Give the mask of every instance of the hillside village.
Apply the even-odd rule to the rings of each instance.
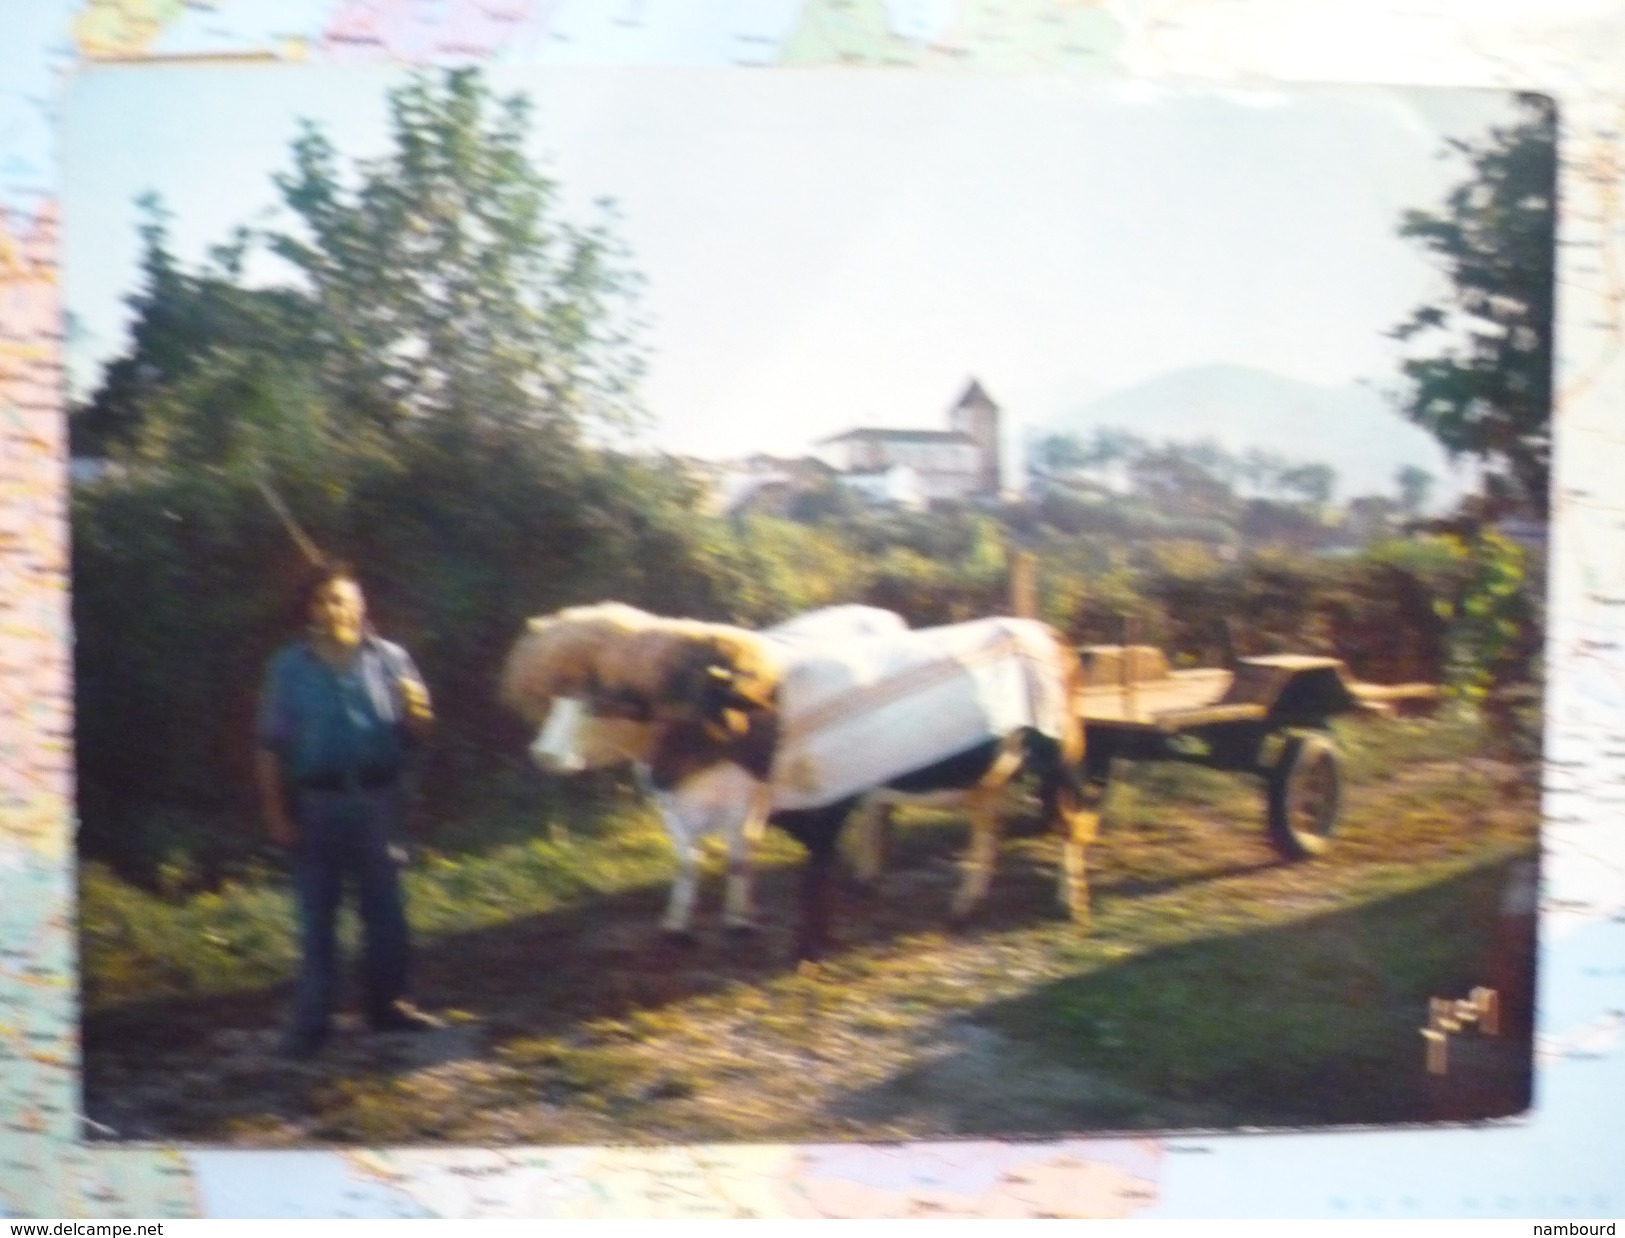
[[[1230,453],[1210,438],[1167,437],[1135,417],[1091,433],[1013,434],[1004,410],[974,376],[945,413],[943,429],[858,425],[810,443],[805,455],[787,457],[763,453],[725,460],[685,459],[685,466],[709,485],[713,514],[791,516],[818,507],[818,496],[841,492],[869,506],[920,512],[942,505],[985,507],[1041,504],[1058,494],[1094,502],[1154,498],[1169,514],[1256,501],[1286,504],[1314,511],[1329,523],[1369,523],[1373,517],[1420,515],[1436,477],[1416,468],[1407,482],[1394,478],[1381,488],[1397,495],[1345,494],[1333,502],[1341,477],[1331,465],[1295,460],[1257,447]]]
[[[1024,436],[1013,433],[1005,411],[973,375],[945,413],[943,429],[857,425],[811,443],[803,456],[752,455],[730,460],[685,459],[684,466],[708,486],[710,513],[727,516],[763,515],[816,521],[836,508],[924,512],[940,506],[1002,508],[1017,520],[1057,525],[1073,533],[1089,531],[1156,538],[1174,536],[1220,545],[1223,558],[1237,542],[1267,542],[1338,553],[1437,519],[1460,501],[1460,479],[1411,464],[1397,468],[1383,480],[1369,458],[1347,476],[1324,462],[1289,457],[1257,446],[1228,451],[1212,438],[1168,437],[1161,417],[1125,416],[1123,424]],[[1514,510],[1480,511],[1513,540],[1532,550],[1545,546],[1544,522]],[[1191,404],[1190,393],[1165,392],[1173,409]],[[1258,377],[1236,370],[1220,379],[1243,377],[1258,387]],[[1258,390],[1260,407],[1272,405],[1267,386]]]
[[[753,511],[784,515],[798,497],[835,485],[872,502],[920,512],[936,501],[994,503],[1016,497],[1006,480],[1003,411],[974,377],[946,415],[947,428],[941,430],[858,426],[815,442],[806,456],[788,458],[759,454],[732,461],[688,463],[712,485],[714,511],[725,514]]]

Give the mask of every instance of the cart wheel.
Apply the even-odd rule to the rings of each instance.
[[[1268,776],[1268,833],[1272,845],[1284,859],[1295,861],[1321,855],[1329,848],[1340,806],[1341,780],[1341,759],[1333,742],[1323,734],[1311,733],[1289,738],[1281,759]]]

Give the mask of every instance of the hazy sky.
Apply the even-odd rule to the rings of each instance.
[[[1437,275],[1393,230],[1402,209],[1435,205],[1462,174],[1461,163],[1438,158],[1446,136],[1474,136],[1508,115],[1503,94],[1340,88],[1248,92],[1118,86],[1065,79],[875,71],[550,68],[490,73],[499,91],[525,90],[538,104],[534,153],[561,180],[572,213],[603,195],[616,199],[636,267],[644,274],[654,364],[644,392],[662,446],[706,454],[802,450],[810,440],[860,423],[934,427],[972,375],[1021,423],[1043,422],[1103,393],[1188,366],[1227,362],[1327,385],[1392,378],[1395,352],[1382,335],[1436,287]],[[153,187],[175,213],[176,250],[191,258],[275,202],[270,173],[285,168],[297,116],[320,120],[346,155],[381,152],[388,72],[270,67],[98,70],[77,76],[64,131],[65,295],[80,331],[72,358],[79,384],[124,343],[123,297],[135,284],[134,197]]]

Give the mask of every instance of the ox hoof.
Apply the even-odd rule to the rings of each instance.
[[[794,960],[797,964],[816,964],[823,960],[829,953],[829,943],[823,941],[803,940],[797,943]]]
[[[725,933],[731,937],[744,938],[752,938],[761,932],[762,927],[759,921],[752,920],[741,920],[725,923],[724,928]]]
[[[663,945],[686,949],[695,948],[699,943],[699,938],[694,932],[688,929],[677,929],[663,928],[660,933],[660,940]]]
[[[1088,904],[1078,905],[1061,898],[1052,905],[1052,914],[1054,918],[1069,921],[1079,928],[1085,930],[1089,928],[1092,920],[1091,909]]]
[[[882,894],[880,879],[866,880],[855,877],[849,885],[849,893],[855,898],[861,901],[870,902],[879,900]]]

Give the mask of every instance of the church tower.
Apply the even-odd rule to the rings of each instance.
[[[985,392],[978,381],[973,378],[949,416],[951,429],[968,437],[975,443],[978,450],[977,493],[983,497],[998,498],[1004,490],[1000,441],[1000,409]]]

